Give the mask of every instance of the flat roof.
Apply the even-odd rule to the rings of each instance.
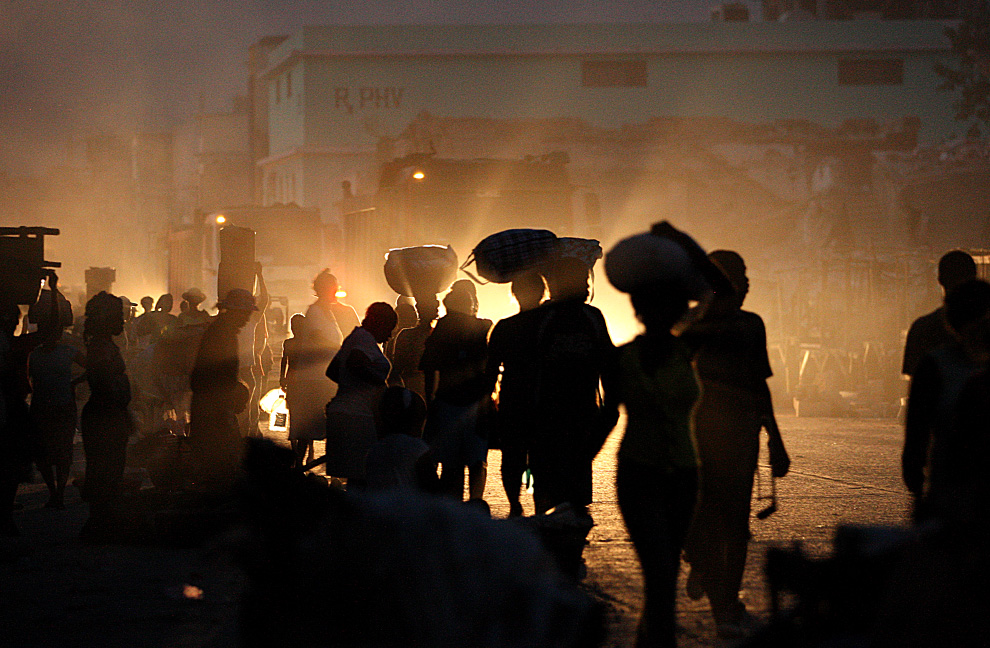
[[[946,51],[951,47],[944,30],[956,21],[922,20],[879,20],[862,19],[839,21],[668,23],[513,25],[342,25],[308,26],[290,36],[272,52],[270,71],[300,56],[338,57],[471,56],[636,55],[689,54],[739,54]]]

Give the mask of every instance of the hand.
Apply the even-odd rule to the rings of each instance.
[[[768,445],[772,476],[778,478],[782,478],[788,474],[791,462],[781,439],[777,438],[771,438]]]

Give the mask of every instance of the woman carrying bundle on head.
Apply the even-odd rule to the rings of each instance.
[[[711,291],[706,276],[713,276],[704,253],[690,237],[668,226],[620,241],[605,257],[605,271],[612,285],[629,295],[637,316],[645,329],[641,335],[617,349],[617,354],[605,377],[606,411],[613,413],[608,420],[616,420],[619,403],[624,404],[628,416],[625,434],[618,453],[617,478],[618,503],[642,567],[646,600],[638,631],[636,646],[676,646],[675,621],[676,586],[681,552],[695,505],[698,486],[698,460],[693,436],[692,416],[700,391],[688,347],[673,332],[689,313],[689,300],[701,300]]]

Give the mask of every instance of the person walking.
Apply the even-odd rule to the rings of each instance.
[[[240,463],[243,446],[237,415],[246,407],[249,397],[248,387],[239,379],[238,333],[249,321],[257,309],[253,296],[245,289],[231,289],[218,305],[220,312],[204,333],[190,377],[192,396],[190,407],[190,440],[192,466],[190,477],[193,481],[221,486],[229,486]]]
[[[28,356],[28,369],[32,394],[30,409],[35,463],[49,490],[49,500],[45,507],[59,510],[64,509],[64,496],[72,463],[73,443],[78,421],[74,386],[79,381],[73,379],[73,364],[85,369],[85,356],[78,348],[62,340],[65,326],[72,323],[71,305],[58,293],[53,281],[49,308],[54,308],[60,312],[38,325],[42,341]]]
[[[312,342],[306,318],[301,313],[290,317],[290,327],[292,334],[283,344],[280,378],[280,385],[286,395],[286,402],[289,412],[289,441],[296,455],[297,466],[304,465],[307,454],[313,459],[313,441],[326,438],[325,406],[335,394],[335,384],[326,377],[325,370],[330,361]]]
[[[385,390],[390,366],[381,349],[381,345],[389,339],[397,321],[394,309],[386,302],[375,302],[369,306],[360,326],[354,329],[345,339],[339,351],[327,367],[326,376],[338,384],[338,391],[326,407],[327,444],[326,451],[326,474],[346,480],[350,488],[364,486],[367,453],[377,440],[379,402]]]
[[[769,434],[769,455],[774,479],[786,476],[790,463],[776,421],[767,380],[772,374],[767,353],[766,332],[762,317],[741,308],[749,289],[745,263],[737,252],[716,249],[708,258],[726,275],[734,290],[717,295],[703,317],[685,330],[680,337],[691,350],[702,388],[695,416],[695,433],[702,474],[698,505],[685,547],[685,555],[691,567],[687,593],[693,598],[708,597],[719,636],[724,639],[740,638],[751,629],[752,619],[739,597],[750,535],[749,523],[753,481],[757,468],[761,427]]]
[[[605,375],[606,425],[617,420],[619,404],[624,404],[627,415],[626,429],[618,453],[616,484],[618,504],[642,567],[644,583],[644,607],[637,631],[636,645],[640,648],[659,646],[673,648],[677,646],[675,618],[677,580],[681,553],[696,502],[698,486],[698,461],[691,418],[701,392],[687,345],[672,333],[689,315],[689,300],[705,301],[712,288],[706,277],[721,276],[692,238],[663,222],[647,233],[621,240],[605,257],[605,270],[610,282],[621,291],[629,293],[634,310],[644,329],[641,335],[619,348]]]
[[[465,279],[455,281],[443,302],[447,312],[438,322],[425,343],[419,369],[423,370],[429,413],[427,418],[425,435],[434,452],[434,457],[441,465],[441,490],[448,496],[458,500],[463,499],[465,466],[469,473],[469,500],[483,499],[487,475],[487,439],[479,435],[479,420],[491,392],[485,374],[488,335],[492,321],[476,317],[478,302],[474,283]]]
[[[491,385],[496,385],[498,415],[497,420],[501,449],[501,476],[503,487],[510,505],[510,518],[523,515],[520,493],[523,474],[527,468],[529,446],[535,414],[534,403],[537,387],[535,352],[529,331],[533,329],[533,321],[541,316],[533,311],[542,303],[546,288],[543,277],[537,272],[530,272],[516,278],[511,284],[511,291],[519,306],[520,312],[496,323],[490,334],[486,372]]]
[[[126,459],[126,447],[134,426],[128,409],[131,398],[131,388],[124,361],[113,339],[124,330],[124,307],[121,298],[101,291],[87,302],[83,335],[86,346],[86,378],[91,394],[81,413],[80,426],[86,460],[86,468],[82,496],[90,504],[90,515],[82,531],[82,536],[89,540],[101,540],[112,536],[115,528],[115,516],[119,501]]]

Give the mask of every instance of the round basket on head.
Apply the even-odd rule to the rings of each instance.
[[[420,295],[435,295],[447,290],[456,278],[458,263],[456,252],[449,246],[424,245],[418,246],[392,249],[387,253],[384,268],[385,277],[388,284],[396,293],[408,297]]]
[[[609,282],[619,291],[632,293],[652,285],[667,284],[681,287],[691,299],[700,299],[708,289],[708,284],[691,257],[683,247],[671,239],[648,233],[644,233],[624,239],[616,244],[605,256],[604,269]]]

